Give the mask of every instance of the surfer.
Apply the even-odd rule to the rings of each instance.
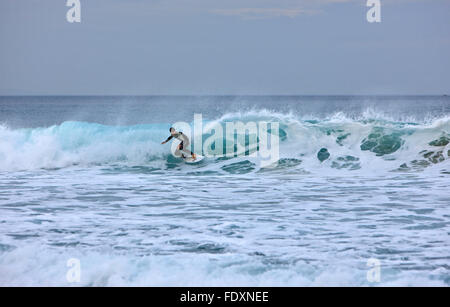
[[[189,139],[186,135],[181,132],[177,132],[172,126],[169,130],[171,134],[166,140],[161,143],[161,144],[165,144],[166,143],[173,138],[177,139],[182,142],[178,145],[177,151],[176,149],[175,154],[176,155],[182,155],[180,156],[184,159],[187,157],[182,153],[186,153],[187,155],[191,155],[193,160],[195,161],[196,159],[196,154],[188,150],[187,148],[189,145]]]

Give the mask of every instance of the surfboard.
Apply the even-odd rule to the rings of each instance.
[[[203,160],[204,158],[204,157],[200,155],[196,155],[196,160],[192,160],[194,159],[192,157],[188,157],[183,159],[187,164],[192,164],[197,163]]]

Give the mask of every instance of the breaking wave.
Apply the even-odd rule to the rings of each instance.
[[[397,171],[420,170],[436,165],[448,165],[450,153],[450,117],[433,118],[425,122],[404,121],[400,122],[368,112],[359,118],[352,118],[340,113],[325,119],[302,118],[294,114],[282,114],[264,110],[241,113],[228,113],[215,120],[203,122],[202,141],[211,136],[203,131],[218,124],[225,128],[227,122],[241,122],[245,123],[262,121],[279,123],[280,159],[271,170],[299,169],[309,171],[328,169],[357,171],[358,170]],[[156,165],[158,169],[170,168],[171,165],[181,165],[181,160],[172,157],[169,146],[159,145],[167,137],[170,123],[136,125],[134,126],[108,126],[95,123],[67,121],[50,127],[23,129],[11,129],[5,126],[0,126],[0,171],[61,168],[76,165],[86,166],[115,164],[147,166]],[[214,157],[206,159],[197,169],[202,168],[222,171],[230,173],[243,173],[261,170],[255,160],[241,155],[233,158]],[[249,137],[245,138],[248,153],[252,151]],[[201,149],[195,148],[199,154]]]

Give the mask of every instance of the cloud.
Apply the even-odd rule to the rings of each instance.
[[[225,16],[235,16],[240,17],[246,19],[274,18],[275,17],[285,17],[294,18],[302,14],[310,13],[311,11],[301,9],[297,8],[236,8],[234,9],[219,9],[211,10],[212,13]]]

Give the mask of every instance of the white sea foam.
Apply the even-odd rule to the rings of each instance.
[[[60,125],[30,129],[11,129],[5,126],[0,127],[0,285],[111,286],[115,285],[160,286],[300,286],[318,285],[399,286],[449,286],[449,179],[450,169],[447,139],[450,133],[448,116],[431,120],[398,122],[370,111],[357,119],[339,112],[327,118],[317,119],[257,110],[248,112],[227,113],[216,120],[206,121],[205,125],[230,121],[276,121],[280,123],[280,160],[276,168],[259,168],[257,158],[209,159],[197,165],[186,165],[170,156],[169,148],[159,144],[168,134],[169,123],[131,126],[110,126],[81,122],[65,122]],[[371,283],[366,278],[368,258],[378,258],[381,263],[381,283]],[[81,264],[81,282],[71,284],[66,279],[69,258],[78,258]],[[323,147],[329,155],[319,156]]]
[[[141,257],[100,253],[96,252],[84,253],[74,249],[65,251],[43,250],[37,246],[29,246],[12,251],[0,257],[0,286],[220,286],[321,286],[447,286],[440,278],[444,272],[400,272],[389,269],[382,270],[382,280],[378,283],[369,282],[366,277],[368,269],[364,260],[353,263],[346,263],[337,259],[319,266],[301,261],[280,266],[269,266],[263,261],[244,255],[229,254],[212,256],[203,254],[160,256],[150,255]],[[67,265],[67,261],[74,258],[80,261],[80,282],[68,280],[66,276],[71,267]]]

